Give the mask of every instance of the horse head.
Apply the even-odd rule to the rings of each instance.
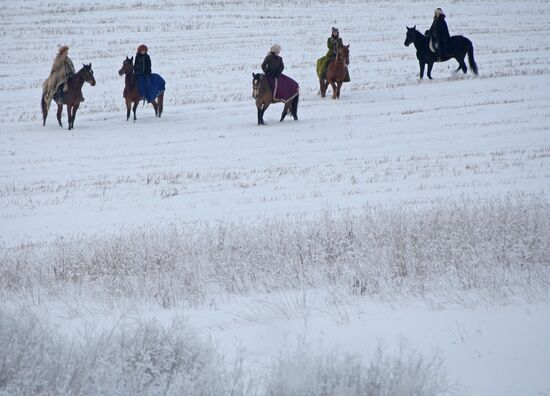
[[[338,58],[347,65],[349,65],[349,49],[350,45],[349,44],[341,47],[338,51]]]
[[[133,57],[131,58],[126,57],[126,58],[123,62],[122,66],[118,73],[119,73],[120,76],[127,74],[129,74],[133,72]]]
[[[253,92],[252,94],[253,98],[257,98],[259,94],[261,86],[261,80],[263,76],[263,74],[259,73],[252,73],[253,78],[252,82]]]
[[[407,26],[406,25],[407,31],[406,38],[404,44],[404,45],[408,47],[410,44],[414,42],[416,35],[416,24],[414,27],[410,28]]]
[[[94,77],[94,73],[92,69],[92,65],[91,63],[88,65],[83,64],[83,67],[79,72],[84,80],[84,81],[88,82],[91,86],[95,86],[96,82]]]

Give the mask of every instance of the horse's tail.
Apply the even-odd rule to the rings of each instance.
[[[299,119],[298,118],[298,113],[297,115],[299,99],[299,94],[293,99],[291,108],[292,114],[295,120]]]
[[[474,58],[474,50],[473,45],[470,41],[470,43],[468,51],[468,60],[470,67],[470,68],[475,75],[478,75],[478,68]]]
[[[41,98],[41,107],[43,118],[43,126],[45,126],[45,124],[47,116],[48,111],[46,103],[44,97],[44,93]]]

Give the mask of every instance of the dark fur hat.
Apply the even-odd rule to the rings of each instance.
[[[142,44],[138,46],[137,51],[139,54],[143,49],[146,53],[148,50],[148,49],[146,45],[144,44]]]

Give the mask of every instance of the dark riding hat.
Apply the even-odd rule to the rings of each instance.
[[[147,46],[144,44],[142,44],[138,46],[137,51],[139,54],[142,50],[143,51],[147,52],[148,50]]]
[[[336,27],[332,27],[332,32],[333,36],[334,34],[339,35],[339,31]]]

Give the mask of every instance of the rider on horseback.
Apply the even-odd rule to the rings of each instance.
[[[148,49],[146,45],[142,44],[137,48],[134,64],[134,72],[137,78],[139,89],[140,95],[150,102],[154,100],[156,96],[151,86],[151,74],[152,72],[150,55],[149,57],[148,53]]]
[[[439,61],[441,61],[445,56],[449,56],[452,52],[452,47],[450,41],[450,36],[448,28],[446,23],[445,18],[446,17],[441,8],[437,8],[434,12],[433,22],[429,30],[425,31],[425,35],[431,37],[434,49]]]
[[[343,45],[343,41],[340,37],[338,28],[332,27],[332,31],[331,36],[327,39],[327,43],[328,51],[326,55],[322,57],[317,60],[317,72],[319,79],[326,79],[326,72],[329,65],[336,57],[338,51]],[[345,82],[350,82],[349,73],[347,73]]]
[[[265,74],[273,78],[278,78],[282,73],[284,69],[284,65],[282,57],[279,56],[281,49],[280,45],[276,44],[271,47],[271,48],[264,60],[261,67]]]
[[[284,69],[284,63],[282,57],[278,54],[280,54],[281,48],[279,44],[274,44],[270,49],[261,66],[263,71],[267,77],[272,90],[276,89],[275,88],[275,83],[276,79],[280,77]]]
[[[75,69],[72,61],[68,56],[69,47],[65,45],[60,47],[53,63],[49,77],[45,81],[43,85],[44,99],[47,109],[49,109],[52,99],[56,93],[60,100],[63,101],[64,95],[68,88],[68,80],[75,75]],[[81,101],[85,101],[83,97]]]
[[[285,102],[290,101],[299,94],[299,87],[298,83],[289,77],[282,73],[285,67],[281,55],[280,57],[281,46],[275,43],[270,49],[261,66],[265,76],[265,78],[268,82],[273,95],[273,99]]]

